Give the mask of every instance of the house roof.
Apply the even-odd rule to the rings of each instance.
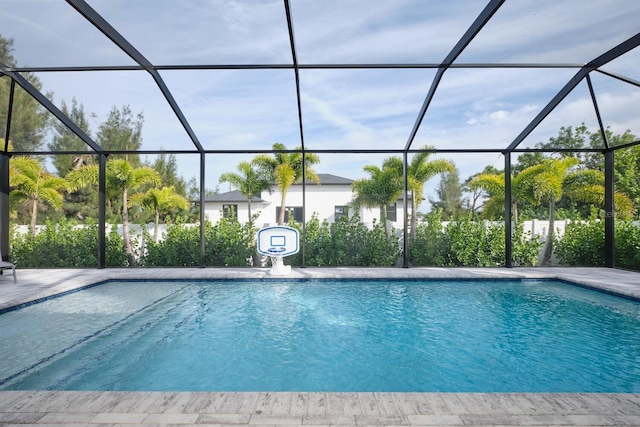
[[[234,190],[227,192],[221,193],[206,197],[204,202],[247,202],[247,198],[238,190]],[[264,200],[258,197],[254,197],[250,200],[253,202],[261,202]]]
[[[238,190],[232,190],[232,191],[216,194],[205,198],[205,202],[232,203],[245,203],[247,200],[245,196]],[[317,174],[320,179],[321,185],[350,185],[354,182],[351,179],[330,174]],[[254,203],[264,202],[264,199],[258,197],[254,197],[250,200]],[[411,195],[409,192],[408,198],[410,201]],[[315,185],[315,183],[307,181],[310,184]],[[301,185],[300,183],[293,185]],[[398,200],[402,200],[401,196]]]
[[[206,197],[204,202],[246,202],[247,200],[245,196],[237,190],[221,193]],[[351,185],[354,180],[347,178],[338,176],[331,174],[317,174],[320,179],[320,185]],[[253,197],[251,201],[254,202],[263,202],[264,200],[258,197]],[[315,185],[314,182],[307,180],[307,184]],[[301,185],[300,183],[293,185]]]
[[[354,181],[351,179],[330,174],[322,173],[317,174],[320,180],[320,185],[351,185]],[[314,184],[316,183],[307,179],[306,182],[308,184]],[[293,185],[301,185],[301,183],[297,183]]]

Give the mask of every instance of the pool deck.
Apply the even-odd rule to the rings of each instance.
[[[640,394],[562,393],[340,393],[210,392],[85,392],[63,391],[0,391],[0,426],[24,425],[43,426],[139,426],[306,425],[499,426],[640,426]],[[306,268],[293,270],[288,278],[556,278],[640,299],[640,273],[604,268],[413,268],[409,269],[393,268]],[[267,268],[140,269],[79,269],[17,270],[18,283],[14,285],[12,276],[0,276],[0,310],[110,279],[206,279],[259,279],[269,277]]]

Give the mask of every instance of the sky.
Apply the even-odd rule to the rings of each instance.
[[[90,0],[86,1],[154,65],[293,64],[283,0]],[[298,64],[306,64],[441,63],[488,2],[479,0],[379,0],[290,0]],[[404,149],[436,73],[434,69],[357,69],[301,69],[299,73],[304,146],[311,149]],[[637,33],[638,0],[520,0],[506,2],[453,64],[584,64]],[[428,145],[441,149],[505,149],[576,72],[577,68],[452,68],[445,72],[411,148]],[[277,141],[292,149],[301,144],[293,69],[227,70],[160,70],[161,76],[205,149],[265,150]],[[133,61],[63,0],[0,0],[0,34],[14,39],[14,57],[21,66],[80,66],[135,65]],[[36,72],[46,91],[52,91],[57,107],[75,97],[91,116],[92,136],[111,108],[129,105],[135,113],[144,113],[143,150],[194,150],[193,145],[150,75],[143,71],[98,71],[90,72]],[[628,129],[640,135],[640,89],[598,73],[591,74],[604,124],[619,134]],[[583,81],[519,147],[531,147],[556,135],[561,126],[577,126],[584,122],[594,132],[598,126],[587,84]],[[388,154],[341,154],[322,154],[315,171],[354,179],[366,176],[362,169],[365,164],[380,164]],[[505,162],[500,154],[438,154],[432,157],[450,159],[457,165],[462,180],[489,165],[502,168]],[[206,188],[216,188],[219,174],[233,170],[239,161],[250,159],[253,155],[211,155],[206,159]],[[602,68],[640,80],[640,52],[637,48]],[[178,164],[183,178],[199,177],[199,155],[178,155]],[[434,197],[439,177],[426,185],[426,197]]]

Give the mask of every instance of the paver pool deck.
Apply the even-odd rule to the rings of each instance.
[[[564,393],[393,393],[221,392],[95,392],[73,391],[1,391],[0,396],[0,426],[20,425],[49,426],[132,426],[307,425],[497,426],[640,426],[640,394]],[[324,269],[310,268],[294,269],[288,277],[293,278],[555,278],[624,295],[640,300],[640,273],[604,268],[409,268],[338,268]],[[268,268],[186,268],[168,269],[85,269],[17,270],[18,283],[14,285],[12,276],[0,276],[0,310],[110,279],[196,279],[209,278],[258,279],[268,277]]]

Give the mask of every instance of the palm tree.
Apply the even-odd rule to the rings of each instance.
[[[589,169],[583,169],[571,170],[581,162],[572,156],[559,159],[551,158],[544,159],[543,163],[532,165],[522,170],[519,174],[512,178],[512,199],[514,222],[518,224],[518,212],[517,207],[518,201],[527,200],[537,204],[547,204],[549,211],[549,222],[544,252],[540,265],[548,265],[552,254],[555,216],[555,205],[565,194],[569,199],[600,205],[604,205],[604,174],[600,171]],[[504,175],[496,174],[478,174],[470,182],[470,188],[482,188],[492,194],[485,205],[485,211],[501,208],[504,203]],[[622,218],[630,218],[634,212],[633,204],[629,198],[623,194],[617,192],[613,195],[616,211]]]
[[[564,193],[570,199],[604,207],[604,172],[592,169],[579,169],[568,174],[564,181]],[[614,205],[616,215],[622,219],[631,219],[635,213],[635,209],[631,198],[624,194],[616,191],[614,194]]]
[[[160,183],[160,178],[158,172],[149,167],[135,167],[128,161],[124,159],[114,159],[108,161],[106,167],[106,186],[108,190],[121,195],[122,206],[123,237],[125,244],[125,250],[129,257],[129,265],[135,265],[135,260],[131,240],[128,211],[129,205],[129,192],[133,191],[144,184],[152,184],[156,185]],[[98,182],[98,165],[86,165],[68,173],[67,178],[71,183],[74,190],[80,188],[90,185],[96,185]]]
[[[559,159],[546,158],[544,162],[527,167],[514,177],[511,178],[512,192],[512,204],[514,223],[518,225],[518,202],[527,200],[537,204],[547,203],[549,207],[549,223],[545,249],[541,264],[545,265],[549,263],[552,251],[552,245],[554,229],[555,209],[555,203],[563,196],[563,183],[569,170],[580,162],[577,158],[570,157]],[[472,189],[482,188],[492,194],[485,205],[485,214],[492,210],[499,210],[504,203],[505,189],[504,175],[483,173],[475,176],[470,183]]]
[[[371,176],[368,178],[364,178],[356,180],[352,183],[352,187],[354,194],[351,204],[356,210],[362,207],[369,208],[379,207],[380,211],[380,222],[384,224],[387,237],[389,237],[390,232],[387,226],[387,206],[399,198],[403,190],[402,177],[398,175],[395,168],[384,165],[388,161],[384,161],[382,169],[374,165],[365,165],[364,170]]]
[[[276,143],[271,147],[275,152],[273,156],[263,155],[256,156],[252,162],[263,170],[277,186],[281,194],[281,199],[280,210],[278,220],[278,225],[284,225],[286,205],[286,196],[288,191],[293,184],[302,181],[304,163],[304,174],[307,180],[320,184],[319,178],[311,166],[320,162],[319,158],[316,154],[296,152],[286,153],[286,147],[280,143]],[[301,147],[296,147],[296,150],[301,150]]]
[[[64,200],[62,193],[68,188],[68,184],[66,180],[48,173],[43,167],[40,161],[29,157],[19,156],[11,160],[10,177],[11,196],[16,200],[23,200],[30,204],[31,214],[30,212],[31,220],[30,231],[35,237],[36,229],[38,208],[43,204],[48,204],[58,211],[62,208]]]
[[[243,161],[238,164],[237,169],[239,173],[228,172],[221,175],[219,179],[221,183],[226,182],[237,188],[247,199],[248,211],[248,220],[251,225],[252,222],[251,201],[253,197],[258,196],[261,192],[266,190],[270,191],[271,181],[269,175],[260,170],[255,169],[251,162]]]
[[[531,166],[523,170],[518,176],[523,176],[522,183],[532,196],[535,202],[540,204],[544,203],[548,204],[549,212],[549,219],[545,250],[541,261],[541,265],[549,265],[553,248],[554,225],[555,215],[555,203],[560,200],[563,194],[564,181],[567,177],[570,170],[579,163],[578,159],[571,157],[566,157],[560,159],[550,158],[545,160],[543,163]]]
[[[145,193],[138,193],[131,196],[129,201],[131,205],[135,205],[142,206],[154,212],[154,241],[157,242],[159,238],[159,222],[161,213],[166,214],[175,209],[187,209],[190,203],[183,197],[176,192],[174,186],[169,187],[164,187],[160,189],[156,188],[151,188]]]
[[[417,210],[420,204],[424,199],[424,186],[428,180],[438,174],[455,171],[455,166],[451,161],[442,159],[429,160],[430,152],[420,152],[414,155],[407,167],[407,177],[408,187],[411,197],[411,236],[416,238],[417,214]],[[388,167],[395,169],[402,180],[403,174],[403,161],[398,157],[391,157],[384,161],[383,168]],[[431,150],[434,148],[429,146],[423,146],[422,150]]]
[[[483,206],[483,215],[485,218],[494,216],[503,211],[504,207],[505,189],[505,181],[504,174],[490,173],[481,173],[472,177],[468,184],[469,188],[475,191],[481,189],[485,190],[490,196]],[[528,178],[530,171],[525,173],[521,173],[515,176],[511,175],[511,202],[514,224],[516,227],[519,220],[518,202],[532,201],[532,196],[523,183]],[[527,171],[528,167],[523,172]]]

